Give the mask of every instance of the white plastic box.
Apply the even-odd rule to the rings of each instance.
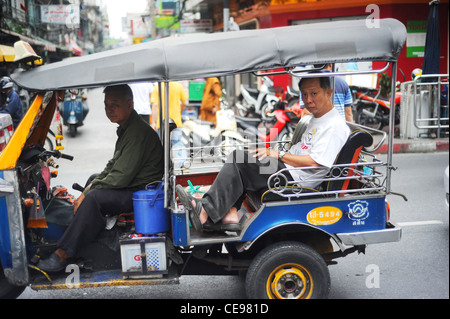
[[[165,243],[165,237],[143,237],[145,238],[126,239],[120,240],[122,268],[122,274],[128,278],[145,278],[160,277],[164,274],[168,274],[167,267],[167,259]]]

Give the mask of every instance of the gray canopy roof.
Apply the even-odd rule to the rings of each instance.
[[[194,35],[161,39],[145,43],[103,52],[50,64],[12,76],[13,80],[20,86],[32,90],[46,90],[104,86],[109,84],[142,81],[186,80],[201,77],[222,76],[231,74],[297,66],[307,64],[358,61],[396,61],[406,40],[406,30],[403,24],[393,19],[380,19],[380,28],[368,28],[365,20],[330,22],[267,29],[236,31],[232,32]]]

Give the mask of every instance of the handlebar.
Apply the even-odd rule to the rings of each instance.
[[[78,191],[82,192],[86,189],[80,185],[81,184],[75,183],[72,185],[72,187],[74,190],[78,190]]]
[[[48,151],[44,152],[56,158],[61,158],[66,159],[71,161],[75,158],[73,156],[61,153],[60,151],[54,150],[52,151]]]

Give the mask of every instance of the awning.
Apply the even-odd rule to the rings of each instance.
[[[1,31],[8,34],[19,37],[22,40],[30,44],[30,45],[34,45],[43,46],[46,51],[52,52],[56,52],[56,45],[52,43],[45,40],[40,40],[28,37],[17,33],[12,31],[2,29]]]
[[[0,62],[13,62],[15,57],[14,48],[10,46],[2,45],[0,45]]]

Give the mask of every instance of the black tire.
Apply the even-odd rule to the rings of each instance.
[[[261,113],[261,118],[269,118],[274,116],[268,116],[268,112],[272,112],[273,110],[273,106],[266,102],[264,102],[262,106],[260,111]]]
[[[330,276],[328,268],[322,256],[313,249],[303,243],[295,242],[278,242],[262,250],[254,259],[248,270],[246,280],[246,292],[248,297],[252,299],[286,299],[290,298],[303,299],[318,299],[327,298],[330,290]]]
[[[357,107],[356,118],[356,123],[365,126],[375,129],[380,130],[382,129],[383,125],[382,121],[380,121],[377,117],[383,118],[382,117],[382,113],[380,116],[379,112],[380,112],[378,109],[376,117],[371,117],[363,113],[363,111],[364,107]],[[373,112],[373,108],[369,108],[370,111]]]
[[[290,132],[288,129],[284,128],[283,128],[278,136],[277,135],[276,142],[277,142],[274,146],[273,148],[278,151],[287,151],[289,148],[289,144],[290,146],[293,136],[293,132]]]
[[[77,126],[73,124],[70,124],[69,127],[69,132],[71,136],[71,137],[75,137],[77,133]]]
[[[14,299],[18,297],[25,290],[25,286],[16,286],[9,283],[6,277],[5,277],[3,269],[1,265],[0,266],[0,299]]]

